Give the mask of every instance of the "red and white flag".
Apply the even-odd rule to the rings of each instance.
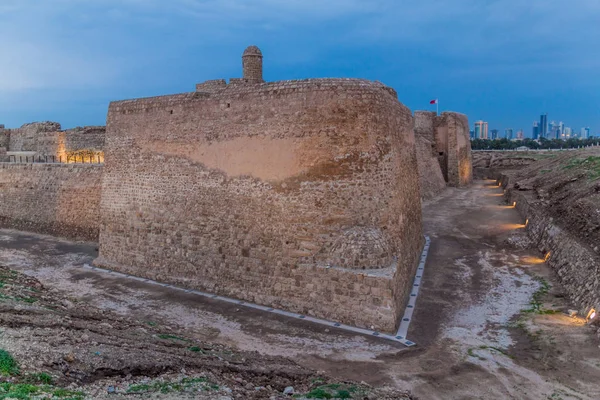
[[[438,104],[438,99],[433,99],[435,100],[432,100],[431,99],[430,104]]]

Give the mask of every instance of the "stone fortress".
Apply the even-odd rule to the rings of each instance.
[[[394,90],[378,82],[355,79],[316,79],[264,82],[262,71],[263,54],[253,45],[242,54],[243,78],[209,81],[197,85],[195,92],[167,96],[112,102],[109,107],[106,130],[94,128],[95,133],[63,132],[52,125],[53,136],[45,126],[32,133],[29,127],[0,131],[0,146],[8,153],[26,150],[43,157],[84,149],[103,154],[103,164],[30,163],[14,158],[0,165],[0,220],[4,225],[99,241],[99,256],[94,264],[114,270],[286,310],[386,332],[394,331],[407,301],[424,241],[421,222],[421,198],[433,197],[448,184],[455,186],[469,185],[472,175],[468,122],[464,114],[415,112],[400,103]],[[28,204],[19,210],[19,201]],[[75,140],[77,134],[87,139]]]

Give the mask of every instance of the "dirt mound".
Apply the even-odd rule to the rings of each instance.
[[[600,253],[600,147],[582,150],[558,152],[554,152],[521,169],[508,172],[516,190],[529,192],[527,197],[538,207],[542,207],[555,219],[557,224],[571,233],[593,249],[596,253]]]
[[[0,340],[0,370],[4,364],[13,366],[4,372],[5,382],[0,384],[0,398],[78,398],[131,397],[146,398],[266,399],[291,398],[283,391],[291,392],[291,387],[298,398],[317,393],[329,398],[410,399],[406,393],[394,391],[383,391],[350,382],[335,382],[286,358],[264,356],[254,352],[241,352],[221,345],[202,342],[191,335],[168,326],[132,320],[62,296],[58,292],[46,290],[39,281],[4,267],[0,267],[0,320],[3,330]]]

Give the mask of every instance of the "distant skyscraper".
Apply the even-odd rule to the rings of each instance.
[[[470,138],[473,139],[475,138],[475,134],[474,130],[470,130]]]
[[[533,122],[532,137],[535,141],[536,140],[539,138],[539,126],[538,122]]]
[[[541,137],[546,138],[547,136],[548,131],[547,114],[543,114],[540,116],[539,133],[539,137]]]
[[[512,128],[509,128],[505,129],[505,135],[506,139],[512,140],[513,138],[513,130]]]
[[[590,128],[588,127],[584,127],[586,128],[581,128],[580,135],[581,139],[586,139],[590,138]]]
[[[564,127],[563,133],[563,137],[566,139],[568,139],[575,136],[573,133],[572,129],[569,127]]]
[[[488,123],[480,120],[480,121],[475,122],[475,137],[481,139],[488,139]]]
[[[517,132],[517,136],[516,139],[518,140],[522,140],[524,137],[523,131],[522,129]]]
[[[497,129],[493,129],[490,131],[491,135],[491,139],[494,140],[499,139],[498,135],[498,131]]]
[[[561,120],[558,124],[559,133],[561,137],[564,135],[564,129],[565,127],[563,122]]]

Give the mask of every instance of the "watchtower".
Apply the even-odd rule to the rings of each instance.
[[[250,46],[245,49],[242,57],[243,71],[243,78],[246,82],[251,83],[263,83],[263,69],[262,62],[263,56],[261,50],[256,46]]]

